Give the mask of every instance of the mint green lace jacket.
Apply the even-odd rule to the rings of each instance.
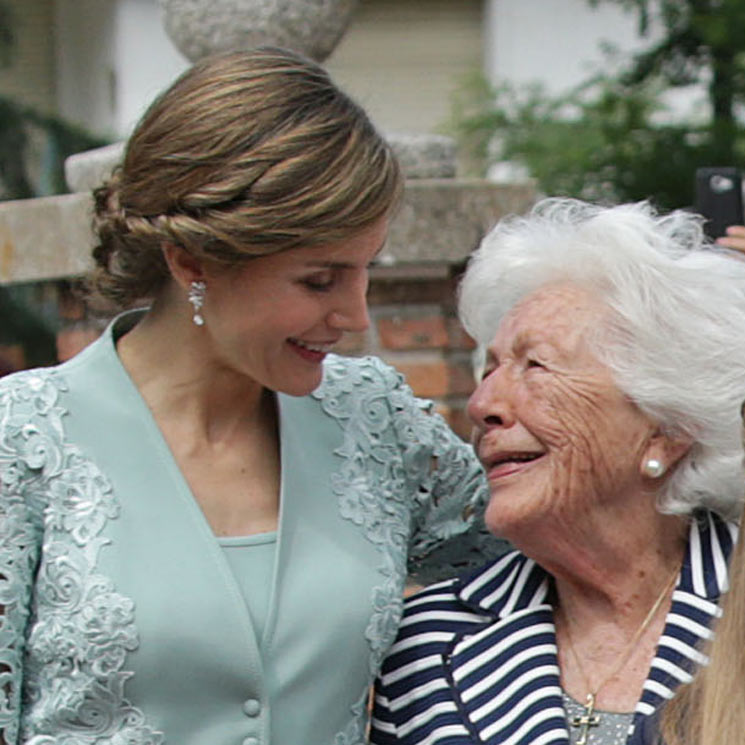
[[[265,633],[258,639],[233,574],[145,405],[116,357],[113,325],[103,337],[71,361],[55,368],[23,372],[0,380],[0,607],[0,729],[8,745],[156,745],[271,744],[278,725],[295,734],[294,745],[359,745],[365,741],[367,689],[396,633],[405,579],[410,572],[434,578],[483,562],[502,547],[478,528],[487,486],[471,451],[424,402],[415,399],[398,374],[376,359],[327,358],[323,383],[310,397],[279,396],[282,487],[275,572]]]

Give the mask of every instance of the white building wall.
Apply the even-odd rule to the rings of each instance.
[[[116,76],[116,112],[113,124],[116,132],[124,137],[128,134],[152,99],[172,82],[189,64],[185,57],[177,50],[164,30],[159,6],[155,0],[118,0],[116,18],[115,64]]]
[[[56,0],[54,21],[55,79],[57,107],[62,118],[102,135],[115,135],[114,122],[116,103],[114,92],[116,75],[113,51],[115,40],[115,0]]]
[[[588,78],[604,61],[600,43],[607,42],[629,52],[645,43],[638,38],[636,16],[611,3],[592,9],[585,0],[360,0],[359,11],[341,44],[326,63],[337,81],[370,110],[374,120],[385,130],[415,132],[437,130],[449,116],[451,94],[468,71],[482,67],[491,80],[505,79],[518,84],[539,81],[556,94]],[[149,102],[188,65],[164,32],[158,0],[55,0],[56,88],[60,111],[65,117],[96,132],[118,138],[126,136]]]
[[[617,50],[616,63],[629,60],[631,55],[649,47],[662,33],[662,25],[651,16],[649,33],[644,37],[639,36],[637,13],[608,2],[592,9],[586,0],[485,0],[485,73],[494,84],[504,80],[517,85],[539,82],[552,96],[564,93],[600,72],[611,72],[611,60],[603,51],[605,46]],[[667,90],[662,100],[666,108],[657,114],[658,121],[687,119],[694,122],[709,116],[709,107],[704,84]]]
[[[57,96],[60,113],[68,120],[79,124],[94,132],[115,138],[126,136],[151,99],[172,81],[188,64],[164,32],[157,0],[56,0],[55,44],[57,52]]]
[[[583,81],[598,70],[604,59],[601,50],[601,44],[609,43],[627,52],[640,48],[643,44],[637,33],[637,16],[614,4],[604,4],[592,9],[586,0],[485,0],[486,47],[485,52],[485,71],[492,82],[506,80],[516,84],[541,82],[551,94],[561,93]]]
[[[356,14],[340,44],[325,64],[336,81],[366,108],[377,125],[385,131],[423,133],[437,131],[450,117],[451,97],[465,76],[483,68],[483,43],[482,0],[361,0]]]
[[[361,0],[359,9],[339,47],[325,63],[340,84],[369,109],[374,120],[385,130],[424,132],[436,130],[449,115],[450,96],[465,73],[483,67],[482,0]],[[125,137],[153,97],[173,80],[189,64],[165,34],[157,0],[57,0],[60,49],[58,83],[60,105],[65,116],[98,132],[116,137]]]

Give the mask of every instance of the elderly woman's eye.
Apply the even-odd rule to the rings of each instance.
[[[544,365],[538,361],[534,359],[528,359],[527,362],[527,367],[530,368],[538,368],[545,369]]]

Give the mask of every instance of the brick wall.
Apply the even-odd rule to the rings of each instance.
[[[465,414],[466,402],[475,385],[471,362],[474,344],[461,327],[456,315],[455,292],[460,271],[457,267],[412,267],[408,274],[395,274],[387,277],[381,272],[372,280],[369,295],[371,326],[365,338],[365,352],[377,355],[396,367],[405,377],[417,395],[435,400],[439,412],[464,439],[469,439],[471,429]]]
[[[474,384],[471,366],[472,341],[462,329],[457,319],[454,298],[460,268],[446,265],[395,267],[373,269],[368,297],[370,308],[371,326],[364,334],[349,334],[337,351],[351,355],[374,354],[384,359],[404,374],[416,395],[435,400],[437,409],[465,440],[470,437],[470,428],[465,415],[465,404]],[[60,361],[69,359],[99,335],[107,320],[92,317],[68,282],[51,282],[44,289],[44,295],[56,297],[56,318],[52,321],[56,330],[56,348],[50,352]],[[27,367],[22,343],[0,345],[0,375],[4,364],[6,371]]]

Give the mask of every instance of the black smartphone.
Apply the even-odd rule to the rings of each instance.
[[[727,226],[745,224],[745,218],[743,212],[742,178],[739,169],[732,167],[704,167],[696,169],[695,180],[695,199],[694,210],[705,217],[704,230],[707,236],[713,239],[717,238],[725,234]]]

